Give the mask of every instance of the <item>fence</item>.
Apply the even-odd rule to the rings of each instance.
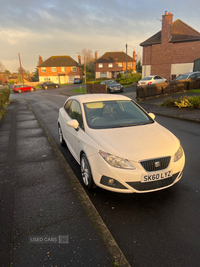
[[[136,94],[136,98],[138,101],[142,99],[156,96],[168,94],[171,94],[179,92],[184,92],[188,90],[195,89],[199,89],[200,87],[200,79],[186,79],[188,80],[180,81],[179,81],[167,83],[153,84],[141,86],[137,86]]]
[[[104,84],[92,84],[86,83],[86,91],[88,94],[97,93],[107,93],[107,86]]]

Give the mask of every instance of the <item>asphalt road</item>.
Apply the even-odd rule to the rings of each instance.
[[[179,183],[169,189],[147,194],[122,194],[114,193],[97,188],[88,194],[125,256],[132,266],[179,266],[183,267],[188,266],[199,266],[200,230],[200,215],[199,211],[200,195],[200,182],[199,178],[200,166],[199,164],[200,160],[199,145],[200,141],[200,125],[175,119],[158,116],[155,117],[157,121],[171,131],[180,139],[186,155],[186,163],[183,176]],[[36,112],[40,117],[57,144],[59,145],[57,133],[57,123],[58,111],[68,96],[60,94],[61,91],[67,93],[71,87],[68,87],[51,90],[40,90],[32,93],[12,94],[10,98],[27,98]],[[79,167],[67,149],[59,147],[63,154],[80,181],[81,179]]]

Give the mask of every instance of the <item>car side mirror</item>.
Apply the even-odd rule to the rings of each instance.
[[[147,114],[154,120],[155,119],[155,115],[152,113]]]
[[[79,129],[79,124],[77,120],[75,119],[68,121],[67,124],[68,126],[74,128],[77,132]]]

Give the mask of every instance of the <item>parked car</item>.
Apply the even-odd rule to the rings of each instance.
[[[123,86],[115,81],[116,80],[105,80],[107,81],[103,81],[99,84],[106,84],[107,86],[107,91],[108,93],[115,92],[123,92]]]
[[[58,84],[51,82],[44,82],[41,84],[40,85],[43,89],[54,88],[59,88],[59,84]]]
[[[177,81],[181,80],[190,79],[200,78],[200,72],[190,72],[188,73],[180,74],[178,77],[173,80],[173,81]]]
[[[27,91],[35,91],[35,87],[34,86],[24,85],[15,85],[13,89],[13,90],[16,94],[17,91],[19,93]]]
[[[74,84],[78,84],[82,83],[82,80],[79,78],[75,78],[74,80]]]
[[[144,85],[153,84],[167,82],[167,79],[157,75],[152,75],[145,77],[139,81],[137,85],[140,86]]]
[[[86,188],[90,189],[96,185],[107,190],[124,193],[139,193],[150,192],[164,189],[173,185],[181,179],[185,162],[185,157],[184,152],[179,140],[169,131],[155,121],[155,115],[144,111],[138,104],[129,98],[121,95],[99,94],[87,94],[85,95],[78,95],[69,97],[59,111],[58,124],[59,141],[62,146],[66,144],[71,153],[80,166],[83,182]]]

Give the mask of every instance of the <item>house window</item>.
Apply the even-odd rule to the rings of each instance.
[[[46,73],[46,67],[42,67],[41,70],[42,73]]]
[[[109,68],[112,68],[113,66],[112,62],[111,64],[110,62],[108,65]]]
[[[61,72],[66,72],[66,67],[61,67]]]
[[[72,72],[76,72],[76,67],[72,67],[71,70],[72,68]]]
[[[56,72],[56,67],[53,67],[51,68],[52,72]]]
[[[129,62],[128,65],[128,67],[132,67],[132,62]]]
[[[98,66],[99,68],[103,68],[103,64],[101,63],[99,63]]]
[[[101,72],[100,75],[101,78],[106,78],[107,76],[106,77],[106,72]]]
[[[118,63],[118,67],[122,67],[123,66],[122,63]]]

